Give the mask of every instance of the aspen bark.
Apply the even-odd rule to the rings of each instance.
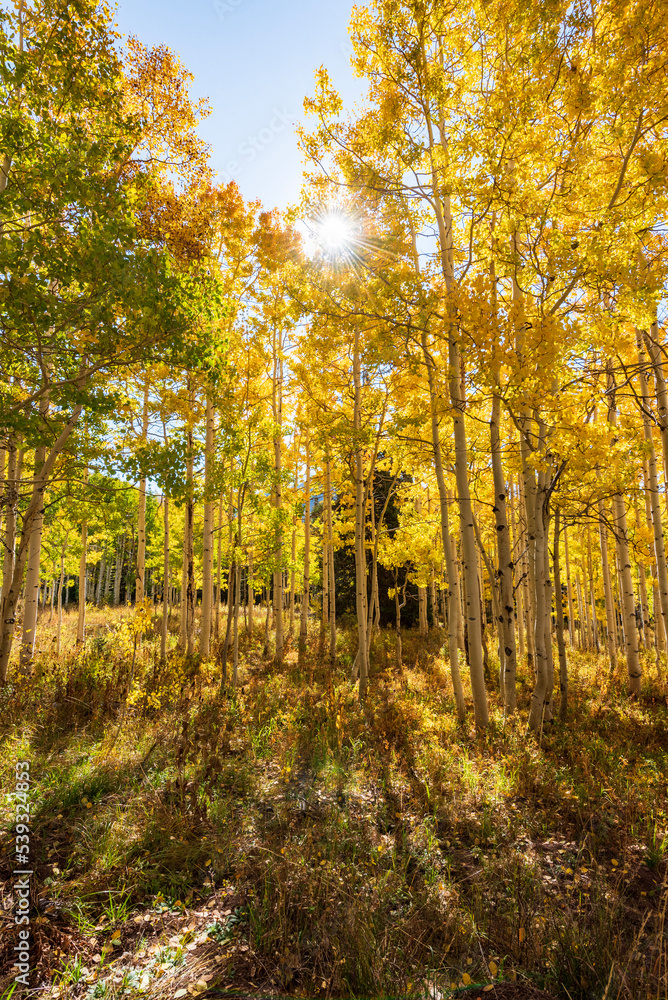
[[[599,504],[599,535],[601,555],[601,564],[603,580],[606,613],[607,633],[606,644],[610,661],[610,668],[613,673],[617,668],[617,651],[615,617],[615,613],[611,583],[609,565],[606,522],[604,506],[601,500]]]
[[[135,593],[135,603],[139,604],[144,600],[145,575],[146,529],[146,479],[143,475],[139,484],[137,531],[137,547]],[[144,391],[142,419],[142,426],[141,441],[146,443],[148,431],[148,379],[146,379]]]
[[[164,529],[163,552],[163,616],[161,626],[161,662],[166,662],[168,630],[169,604],[168,596],[169,592],[170,563],[169,512],[169,500],[166,494],[163,497],[163,519]]]
[[[546,496],[543,507],[544,531],[543,551],[545,596],[544,607],[544,636],[546,657],[547,682],[543,717],[543,721],[552,721],[552,708],[554,693],[554,670],[551,623],[551,617],[553,590],[550,570],[549,547],[549,525],[550,521],[547,500],[547,477],[545,473],[541,473],[542,481],[542,486]]]
[[[221,597],[222,571],[222,534],[223,512],[223,494],[221,490],[218,508],[217,550],[217,566],[216,587],[215,610],[215,639],[219,640],[219,628]]]
[[[471,579],[475,573],[475,541],[473,533],[468,482],[466,429],[463,420],[463,395],[459,381],[460,361],[459,350],[453,329],[448,330],[448,351],[450,400],[455,412],[455,467],[458,496],[460,523],[467,525],[466,572]],[[454,268],[451,202],[450,195],[442,193],[436,172],[432,170],[433,201],[438,229],[442,273],[448,295],[454,288]],[[422,332],[422,343],[429,379],[432,434],[441,511],[441,520],[446,558],[452,560],[451,542],[444,529],[448,518],[447,503],[440,448],[433,369],[433,359],[428,357],[426,333]],[[471,674],[476,726],[485,727],[488,721],[488,710],[482,663],[482,640],[477,605],[477,592],[474,592],[473,610],[474,617],[472,622],[476,646]],[[457,653],[453,657],[453,643],[450,647],[450,663],[459,720],[465,716]],[[463,625],[461,612],[451,616],[451,634],[461,635],[463,649]],[[435,146],[430,115],[426,119],[430,148]],[[454,596],[454,575],[448,565],[448,588]],[[441,128],[441,149],[447,160],[447,141]],[[449,600],[449,615],[455,610]],[[469,634],[469,650],[472,641]],[[456,598],[460,596],[457,589]]]
[[[78,611],[77,634],[76,642],[77,646],[83,645],[85,638],[86,596],[86,580],[87,536],[88,528],[87,521],[83,520],[81,527],[81,542],[82,550],[80,558],[79,571],[79,590]]]
[[[368,683],[367,636],[367,575],[365,537],[365,481],[363,465],[363,454],[361,440],[361,381],[360,358],[360,337],[358,325],[355,323],[353,358],[354,403],[353,420],[355,467],[355,555],[356,577],[356,611],[358,627],[358,654],[357,659],[359,675],[359,701],[364,702],[366,698]]]
[[[553,558],[555,597],[557,642],[559,662],[560,696],[560,704],[559,713],[562,720],[566,718],[568,703],[568,669],[564,638],[564,619],[563,598],[561,577],[560,548],[560,509],[556,506],[554,518],[554,553]]]
[[[304,533],[304,561],[300,623],[300,641],[305,643],[307,632],[309,607],[310,603],[310,543],[311,539],[310,522],[310,476],[311,472],[310,461],[310,440],[307,432],[306,441],[306,453],[305,457],[306,465],[305,492]]]
[[[589,596],[587,586],[587,575],[585,567],[584,558],[581,563],[582,573],[582,581],[581,590],[584,619],[585,649],[593,653],[592,628],[590,618],[590,611]]]
[[[248,615],[248,626],[247,633],[249,640],[252,638],[254,625],[254,572],[253,553],[252,546],[248,546],[247,550],[248,566],[248,600],[249,604]],[[251,517],[250,527],[251,537],[253,528]]]
[[[485,685],[482,640],[482,629],[477,574],[477,561],[473,514],[468,477],[468,449],[464,417],[464,401],[462,397],[460,379],[460,359],[459,346],[453,330],[449,333],[450,397],[453,410],[453,428],[455,451],[455,472],[462,544],[462,565],[466,597],[466,616],[470,673],[476,729],[486,728],[489,721],[487,695]]]
[[[22,642],[19,661],[19,668],[22,674],[32,673],[32,663],[34,652],[38,611],[40,566],[44,510],[43,501],[34,518],[29,544],[29,550],[26,573],[23,629]],[[36,479],[46,458],[46,449],[43,445],[35,449],[34,464],[34,478]]]
[[[652,635],[650,627],[650,620],[646,576],[646,566],[644,561],[637,561],[638,579],[641,610],[641,624],[643,647],[649,650],[652,646]],[[641,531],[641,525],[640,510],[636,498],[635,507],[635,519],[637,532]]]
[[[188,515],[187,504],[184,504],[183,513],[183,538],[182,555],[181,578],[180,605],[179,640],[179,646],[184,652],[186,647],[187,621],[187,602],[186,598],[188,577],[187,556],[188,543],[187,539],[188,531]]]
[[[648,414],[649,396],[647,384],[643,368],[644,362],[644,355],[640,333],[637,331],[637,342],[639,358],[639,370],[640,392],[643,403],[643,425],[645,440],[648,447],[648,456],[645,467],[649,478],[645,483],[645,489],[650,501],[655,556],[661,615],[664,631],[668,636],[668,572],[663,532],[656,456],[650,419]]]
[[[87,556],[87,543],[88,527],[87,520],[84,519],[81,526],[81,545],[82,549],[80,558],[79,571],[79,580],[78,615],[76,645],[81,647],[84,643],[85,639],[86,596],[87,598],[86,588],[87,572],[86,574]],[[84,482],[88,483],[88,468],[86,468],[84,475]]]
[[[61,652],[62,613],[63,611],[63,586],[65,579],[64,565],[65,561],[65,556],[69,534],[69,528],[66,532],[60,555],[60,575],[58,591],[57,619],[56,636],[56,656],[60,658]]]
[[[332,507],[332,496],[331,463],[328,453],[325,464],[326,517],[328,570],[329,582],[329,620],[330,642],[329,658],[333,665],[336,661],[336,647],[337,641],[336,618],[336,586],[334,566],[333,528]]]
[[[569,639],[570,647],[574,649],[575,639],[575,623],[574,604],[568,545],[568,533],[566,528],[564,528],[564,545],[566,564],[567,582],[567,592],[569,615]]]
[[[427,636],[428,632],[427,607],[427,588],[423,585],[418,585],[418,631],[420,636]],[[419,519],[422,515],[422,497],[418,494],[415,499],[415,509]]]
[[[274,429],[273,437],[275,482],[274,487],[274,505],[276,512],[276,529],[274,554],[275,568],[273,579],[275,626],[275,660],[280,665],[283,661],[284,634],[283,623],[283,572],[282,568],[283,550],[283,531],[281,522],[282,510],[282,458],[281,449],[282,427],[282,389],[283,369],[281,336],[274,328],[273,337],[273,357],[272,402]]]
[[[24,452],[11,442],[9,453],[7,475],[6,506],[4,544],[3,577],[3,620],[5,616],[4,611],[4,603],[8,597],[12,582],[15,564],[16,536],[16,520],[19,495],[19,486],[21,478]]]
[[[95,603],[97,607],[101,607],[103,594],[103,590],[105,570],[105,550],[103,549],[99,565],[96,591],[95,598]]]
[[[125,550],[126,535],[124,534],[117,539],[116,558],[114,576],[113,602],[116,607],[120,604],[121,585]]]
[[[209,657],[212,619],[213,585],[213,540],[214,524],[213,505],[210,499],[212,486],[214,455],[214,408],[211,398],[207,395],[206,404],[205,456],[205,491],[203,529],[203,571],[201,625],[199,652],[201,657]]]
[[[194,566],[194,445],[192,428],[189,427],[187,433],[186,472],[186,489],[184,547],[184,558],[186,570],[185,591],[186,595],[185,606],[185,637],[186,655],[190,657],[194,654],[195,630],[195,610],[196,596]]]
[[[239,644],[239,617],[240,595],[240,584],[241,578],[240,565],[236,564],[235,571],[234,606],[233,619],[233,665],[232,684],[235,689],[238,684]]]
[[[509,480],[509,493],[508,497],[511,516],[510,520],[511,534],[511,554],[513,569],[511,576],[513,583],[513,595],[516,595],[517,609],[516,613],[518,645],[516,655],[516,666],[518,657],[521,663],[525,655],[525,636],[522,580],[515,582],[514,569],[518,567],[522,576],[522,567],[520,555],[520,547],[521,541],[518,535],[516,520],[513,481],[512,475]]]
[[[516,709],[516,671],[515,612],[513,592],[513,562],[506,506],[506,487],[501,454],[500,421],[501,398],[495,393],[493,397],[490,427],[491,454],[494,488],[494,509],[498,550],[499,610],[499,640],[504,653],[503,667],[502,690],[505,710],[512,714]]]
[[[592,554],[591,537],[591,528],[588,523],[587,530],[588,573],[591,603],[592,625],[592,638],[594,650],[597,654],[600,652],[595,590],[595,581]]]
[[[295,572],[296,550],[296,517],[293,518],[291,537],[291,560],[290,579],[289,602],[289,629],[291,635],[294,631],[295,613]]]
[[[325,526],[323,523],[322,552],[322,603],[321,626],[321,632],[324,634],[329,621],[329,558],[327,549],[328,547],[325,530]]]
[[[228,574],[227,587],[226,632],[223,646],[222,661],[221,689],[223,689],[227,681],[227,664],[229,648],[231,639],[232,621],[235,601],[233,592],[236,588],[236,581],[237,569],[235,557],[232,555],[232,561]],[[268,656],[268,625],[265,635],[265,649],[263,655]],[[267,591],[267,615],[269,615],[269,605],[268,588]]]
[[[525,624],[527,647],[527,662],[535,673],[535,649],[534,645],[535,623],[535,609],[533,597],[534,579],[533,572],[530,568],[530,548],[524,486],[522,477],[520,477],[519,488],[519,508],[522,556],[522,586],[525,610]]]
[[[453,540],[450,533],[449,522],[449,498],[443,465],[436,405],[437,397],[433,357],[429,354],[426,331],[421,332],[421,342],[428,378],[430,402],[430,419],[435,471],[438,489],[441,532],[446,574],[448,621],[448,639],[450,670],[458,721],[465,722],[466,712],[459,663],[459,649],[463,647],[463,628],[460,607],[459,580],[456,559],[453,555]],[[401,637],[399,631],[398,642],[400,648]]]
[[[525,454],[524,470],[525,480],[525,501],[527,505],[527,522],[529,542],[529,557],[530,577],[533,576],[532,596],[535,610],[534,642],[535,660],[534,666],[535,686],[532,695],[528,726],[536,732],[540,731],[543,721],[548,695],[548,659],[545,630],[546,600],[545,571],[545,527],[543,515],[544,496],[541,478],[537,479],[528,463],[528,455]]]
[[[641,671],[639,657],[634,594],[629,551],[626,509],[623,497],[616,493],[613,498],[613,513],[615,529],[617,555],[621,577],[621,596],[628,676],[629,680],[629,692],[631,696],[639,696],[641,688]],[[608,379],[608,390],[609,401],[608,420],[612,427],[616,427],[617,417],[614,379],[609,368]]]
[[[664,474],[664,481],[668,484],[668,394],[663,367],[663,362],[658,323],[655,318],[651,325],[649,333],[645,332],[643,336],[652,364],[655,377],[657,406],[657,422],[660,432],[662,447]]]

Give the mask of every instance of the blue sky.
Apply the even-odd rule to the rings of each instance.
[[[236,180],[245,199],[260,198],[266,208],[283,207],[299,198],[302,166],[293,124],[303,119],[303,97],[314,90],[314,70],[324,63],[348,108],[363,95],[363,82],[354,78],[349,61],[350,45],[346,31],[353,0],[184,0],[120,0],[116,20],[121,34],[136,34],[145,45],[168,44],[195,76],[192,95],[209,98],[212,112],[199,131],[211,147],[211,160],[219,182]]]

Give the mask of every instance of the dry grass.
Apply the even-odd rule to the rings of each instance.
[[[482,738],[456,726],[442,636],[404,635],[404,668],[395,671],[391,634],[374,640],[371,698],[363,711],[347,681],[354,638],[341,634],[338,665],[331,673],[318,656],[319,636],[314,631],[305,650],[289,649],[283,668],[262,660],[261,626],[243,656],[239,689],[220,696],[218,667],[172,656],[166,668],[159,665],[150,631],[135,652],[129,610],[94,612],[89,620],[98,630],[84,652],[57,663],[43,651],[35,680],[2,693],[2,768],[7,781],[18,758],[31,760],[34,803],[32,838],[38,891],[34,983],[41,994],[78,997],[173,996],[179,988],[204,995],[372,997],[451,996],[538,998],[540,989],[564,1000],[668,1000],[666,905],[667,716],[664,693],[648,682],[638,703],[624,698],[622,674],[608,682],[603,660],[572,653],[573,698],[568,722],[546,727],[539,743],[525,731],[530,677],[520,677],[520,715],[504,721],[493,691],[490,731]],[[10,869],[4,864],[4,907],[10,916]],[[114,921],[121,943],[102,953]],[[48,648],[49,623],[42,618],[40,644]],[[73,633],[75,615],[68,616],[64,634]],[[167,947],[159,963],[151,948]]]

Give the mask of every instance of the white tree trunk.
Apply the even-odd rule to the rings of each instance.
[[[310,492],[310,440],[307,432],[306,443],[306,468],[305,491],[304,536],[304,562],[300,624],[300,641],[304,642],[306,638],[310,597]]]
[[[42,504],[35,517],[30,537],[25,586],[25,593],[22,642],[20,654],[19,669],[25,675],[32,673],[32,663],[35,645],[38,610],[41,552],[44,509]],[[34,477],[36,479],[46,458],[46,447],[40,446],[35,450]]]
[[[490,428],[491,450],[494,491],[494,508],[498,549],[499,605],[499,621],[500,643],[503,647],[504,661],[504,674],[501,689],[503,694],[505,711],[512,714],[516,709],[516,671],[515,610],[513,592],[513,562],[506,506],[506,486],[501,453],[500,421],[501,407],[500,397],[496,393],[493,398]]]
[[[135,594],[135,603],[139,604],[144,600],[145,580],[146,527],[146,479],[143,475],[139,485],[137,531],[137,548]],[[143,403],[141,441],[146,442],[148,431],[148,379],[145,384]]]
[[[164,529],[163,552],[163,616],[161,626],[161,662],[166,662],[169,611],[169,585],[170,569],[169,546],[170,542],[169,537],[169,500],[166,494],[163,498],[163,519]]]
[[[367,575],[365,537],[365,482],[362,447],[360,442],[361,424],[361,389],[360,338],[358,325],[356,323],[354,334],[353,364],[354,400],[353,418],[355,469],[355,557],[356,579],[356,609],[358,632],[358,643],[357,666],[359,674],[359,702],[365,702],[368,685],[368,667],[366,634],[367,630]]]
[[[205,494],[203,528],[203,570],[202,595],[201,628],[199,650],[200,656],[209,657],[212,619],[213,581],[213,550],[214,538],[213,505],[210,500],[212,485],[214,454],[214,409],[211,399],[207,396],[206,405],[205,473]]]
[[[601,556],[601,564],[603,580],[606,615],[606,623],[607,635],[606,644],[610,661],[611,671],[616,671],[617,665],[617,651],[615,617],[615,611],[611,584],[608,551],[607,528],[605,518],[605,511],[602,500],[599,504],[599,533]]]

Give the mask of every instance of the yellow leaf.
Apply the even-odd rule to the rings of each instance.
[[[493,984],[488,984],[483,988],[483,992],[489,992],[494,988]]]
[[[462,982],[463,980],[464,985],[469,985],[472,981],[470,976],[468,973],[464,973],[462,977]]]
[[[493,961],[492,960],[489,964],[489,968],[490,974],[495,977],[498,971],[498,967],[497,964]]]
[[[209,859],[204,862],[205,866],[209,866],[211,863],[211,859]]]
[[[519,943],[523,943],[526,937],[526,932],[524,927],[520,927],[519,932]]]

